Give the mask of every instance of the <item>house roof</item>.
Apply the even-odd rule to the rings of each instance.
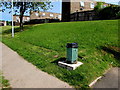
[[[33,12],[37,12],[48,13],[60,14],[62,13],[49,12],[45,11],[47,12],[41,11],[31,11]]]

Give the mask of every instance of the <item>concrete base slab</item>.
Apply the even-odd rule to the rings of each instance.
[[[77,61],[77,63],[75,64],[69,64],[64,61],[59,61],[58,64],[60,66],[68,69],[69,70],[74,70],[78,67],[84,63]]]

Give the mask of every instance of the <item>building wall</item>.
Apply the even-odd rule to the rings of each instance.
[[[20,16],[18,15],[14,15],[13,17],[13,21],[16,22],[20,22]],[[23,16],[23,22],[31,20],[30,19],[30,17],[28,16]]]
[[[57,19],[61,20],[61,14],[59,13],[46,12],[42,12],[36,11],[37,12],[33,11],[35,12],[31,11],[30,13],[30,17],[31,21],[33,19]]]
[[[62,2],[62,21],[69,21],[70,19],[70,7],[71,9],[70,5],[71,6],[70,3],[71,2]]]
[[[98,18],[93,10],[89,11],[78,12],[72,13],[70,16],[70,21],[84,21],[97,20]]]
[[[13,16],[13,20],[15,24],[15,25],[19,25],[20,21],[20,16],[19,15],[15,15]],[[30,16],[23,16],[23,24],[25,21],[29,21],[30,20]]]
[[[94,10],[94,8],[97,4],[97,1],[91,0],[76,0],[78,2],[74,2],[75,0],[69,0],[69,2],[64,2],[64,0],[62,2],[62,21],[66,21],[64,22],[69,21],[71,21],[71,17],[73,22],[73,19],[74,21],[73,17],[78,17],[80,16],[75,16],[77,15],[73,13],[82,12],[80,15],[85,14],[81,17],[85,16],[84,17],[90,16],[91,14],[89,14],[91,12],[92,14],[93,12],[90,11]],[[110,6],[111,4],[104,3],[101,7],[103,8],[107,6]],[[89,13],[87,13],[84,11],[88,11]],[[87,20],[88,19],[84,19],[82,20]],[[92,16],[94,16],[94,15],[93,13]],[[81,20],[83,19],[79,19]]]
[[[78,12],[84,11],[93,10],[95,8],[91,8],[91,4],[93,3],[95,7],[96,3],[95,1],[87,1],[79,0],[79,2],[71,2],[71,9],[70,13],[73,13],[77,11]],[[84,6],[81,6],[81,1],[84,2]]]
[[[6,21],[0,21],[0,26],[6,26],[7,25]]]
[[[91,3],[95,4],[94,5],[94,6],[98,3],[96,1],[90,0],[78,0],[80,1],[77,0],[77,2],[72,1],[74,0],[69,0],[69,2],[64,2],[64,0],[63,0],[62,5],[62,21],[70,21],[70,14],[77,12],[81,12],[95,9],[93,8],[91,8]],[[84,3],[81,3],[82,2]],[[84,5],[83,6],[83,4],[84,4]]]

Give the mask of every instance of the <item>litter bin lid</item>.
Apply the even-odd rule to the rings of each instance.
[[[65,47],[70,48],[78,48],[78,44],[76,43],[67,43],[67,46]]]

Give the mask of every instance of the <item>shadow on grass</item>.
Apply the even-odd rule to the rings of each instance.
[[[12,31],[12,29],[10,29],[3,31],[2,34],[10,34]],[[20,29],[19,28],[15,28],[14,30],[15,34],[16,32],[20,32]]]
[[[10,34],[12,32],[12,28],[7,30],[2,31],[2,34]],[[16,27],[18,28],[14,28],[14,33],[21,32],[20,27]],[[25,29],[23,31],[31,27],[27,26],[26,26],[22,29]]]
[[[64,57],[62,57],[57,59],[54,61],[50,63],[53,63],[58,64],[58,61],[65,61],[67,59]]]
[[[58,61],[64,61],[68,63],[69,63],[71,62],[67,62],[65,57],[62,57],[57,59],[54,61],[50,63],[53,63],[58,64]],[[83,57],[78,55],[78,58],[83,59]]]
[[[111,46],[112,47],[109,47],[101,46],[101,49],[108,53],[113,54],[115,56],[113,57],[120,61],[120,51],[119,50],[120,48]],[[116,50],[116,48],[117,48],[117,49]]]

